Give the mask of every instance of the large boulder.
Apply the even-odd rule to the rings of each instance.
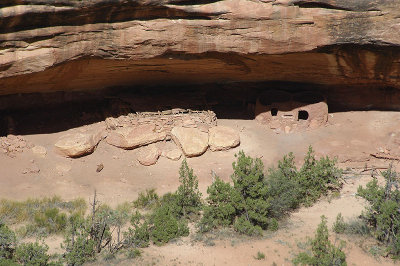
[[[104,138],[105,134],[105,127],[104,123],[98,123],[90,126],[85,127],[81,128],[74,132],[61,136],[58,141],[54,144],[56,153],[72,158],[79,157],[92,153],[95,149],[100,141]]]
[[[208,133],[203,132],[196,128],[174,127],[171,131],[171,135],[174,141],[182,150],[186,157],[191,157],[198,156],[202,154],[207,150],[208,146]]]
[[[89,154],[93,152],[95,148],[102,138],[102,135],[98,133],[97,134],[89,133],[76,133],[72,134],[68,134],[61,137],[55,144],[55,148],[56,152],[65,156],[73,158],[76,157],[80,157]]]
[[[211,150],[214,151],[227,150],[235,147],[239,145],[240,143],[240,137],[237,131],[229,127],[223,126],[217,126],[209,129],[209,145]]]
[[[141,165],[147,166],[154,165],[158,160],[161,154],[161,152],[154,144],[144,147],[142,147],[139,152],[137,159]]]
[[[134,127],[127,127],[119,128],[115,130],[108,134],[106,141],[110,144],[114,146],[126,149],[131,149],[146,145],[163,140],[167,137],[165,132],[158,133],[160,132],[155,132],[156,125],[152,124],[144,124],[146,125],[141,125]]]

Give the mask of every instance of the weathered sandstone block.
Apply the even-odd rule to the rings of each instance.
[[[185,156],[190,157],[198,156],[202,154],[207,150],[208,146],[208,133],[203,132],[196,128],[174,127],[171,131],[171,135],[175,143],[180,146]]]
[[[217,126],[209,129],[209,145],[211,150],[214,151],[227,150],[235,147],[239,145],[240,143],[240,137],[237,131],[229,127],[223,126]]]

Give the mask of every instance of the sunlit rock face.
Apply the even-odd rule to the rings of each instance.
[[[397,0],[275,0],[254,1],[246,0],[203,1],[155,0],[134,1],[125,0],[2,0],[0,4],[0,95],[23,93],[102,89],[106,87],[166,84],[177,84],[278,81],[303,82],[325,86],[339,95],[351,91],[377,98],[381,105],[396,109],[400,107],[398,90],[400,86],[400,21],[400,6]],[[376,88],[383,89],[383,96],[376,97]],[[359,99],[355,98],[349,100],[354,106]],[[390,87],[390,94],[384,91]],[[339,96],[337,102],[343,102]]]

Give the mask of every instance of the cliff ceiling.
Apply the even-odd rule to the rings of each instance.
[[[400,90],[400,6],[397,0],[199,0],[81,0],[2,0],[0,4],[0,95],[23,93],[98,89],[115,86],[128,86],[144,84],[173,84],[251,81],[278,81],[305,82],[339,88],[347,87],[366,88],[388,87]]]

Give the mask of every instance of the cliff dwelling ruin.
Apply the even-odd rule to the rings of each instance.
[[[262,124],[265,124],[277,132],[283,132],[288,133],[299,130],[312,129],[325,125],[328,120],[328,108],[325,97],[315,92],[300,92],[293,94],[282,91],[276,91],[272,90],[262,93],[257,99],[255,107],[255,119]]]
[[[250,264],[287,265],[306,238],[313,235],[321,215],[326,215],[330,226],[340,211],[346,222],[359,218],[364,202],[357,196],[357,190],[393,163],[393,168],[400,172],[400,0],[212,0],[196,1],[174,0],[0,0],[0,208],[4,198],[16,201],[57,196],[66,200],[87,199],[94,193],[112,209],[116,206],[131,207],[137,198],[151,192],[172,201],[180,182],[180,168],[186,162],[192,169],[203,201],[207,203],[210,184],[221,185],[221,194],[234,183],[234,162],[242,151],[251,158],[246,161],[257,169],[257,181],[263,188],[260,206],[275,207],[275,201],[266,196],[272,186],[277,187],[274,197],[284,195],[288,188],[302,182],[279,182],[285,171],[277,173],[275,182],[268,183],[267,176],[285,163],[290,163],[289,172],[301,171],[309,146],[313,147],[316,158],[337,158],[331,161],[345,171],[343,186],[322,197],[312,207],[292,204],[297,212],[284,213],[285,223],[269,215],[282,209],[263,209],[262,225],[268,225],[263,238],[237,238],[234,226],[219,234],[192,234],[199,228],[191,223],[187,236],[161,246],[150,244],[141,258],[124,258],[125,254],[137,256],[136,245],[117,255],[104,263],[127,265],[246,265]],[[379,247],[369,240],[360,244],[351,237],[346,237],[348,265],[377,265],[377,259],[370,255]],[[229,223],[250,224],[247,208],[241,207],[241,216],[230,214]],[[51,236],[50,251],[60,252],[61,234]],[[130,219],[143,227],[145,216],[157,221],[145,207],[143,217]],[[380,265],[394,265],[387,257],[380,257]],[[190,223],[207,211],[201,211],[184,221]],[[257,250],[265,253],[265,259],[255,260]],[[239,196],[227,189],[227,197]],[[173,220],[172,209],[164,212]],[[275,230],[272,225],[283,225],[283,229]],[[0,210],[0,230],[3,224]],[[155,228],[152,220],[148,228]],[[59,214],[68,214],[65,208]],[[11,229],[20,229],[13,223]]]

